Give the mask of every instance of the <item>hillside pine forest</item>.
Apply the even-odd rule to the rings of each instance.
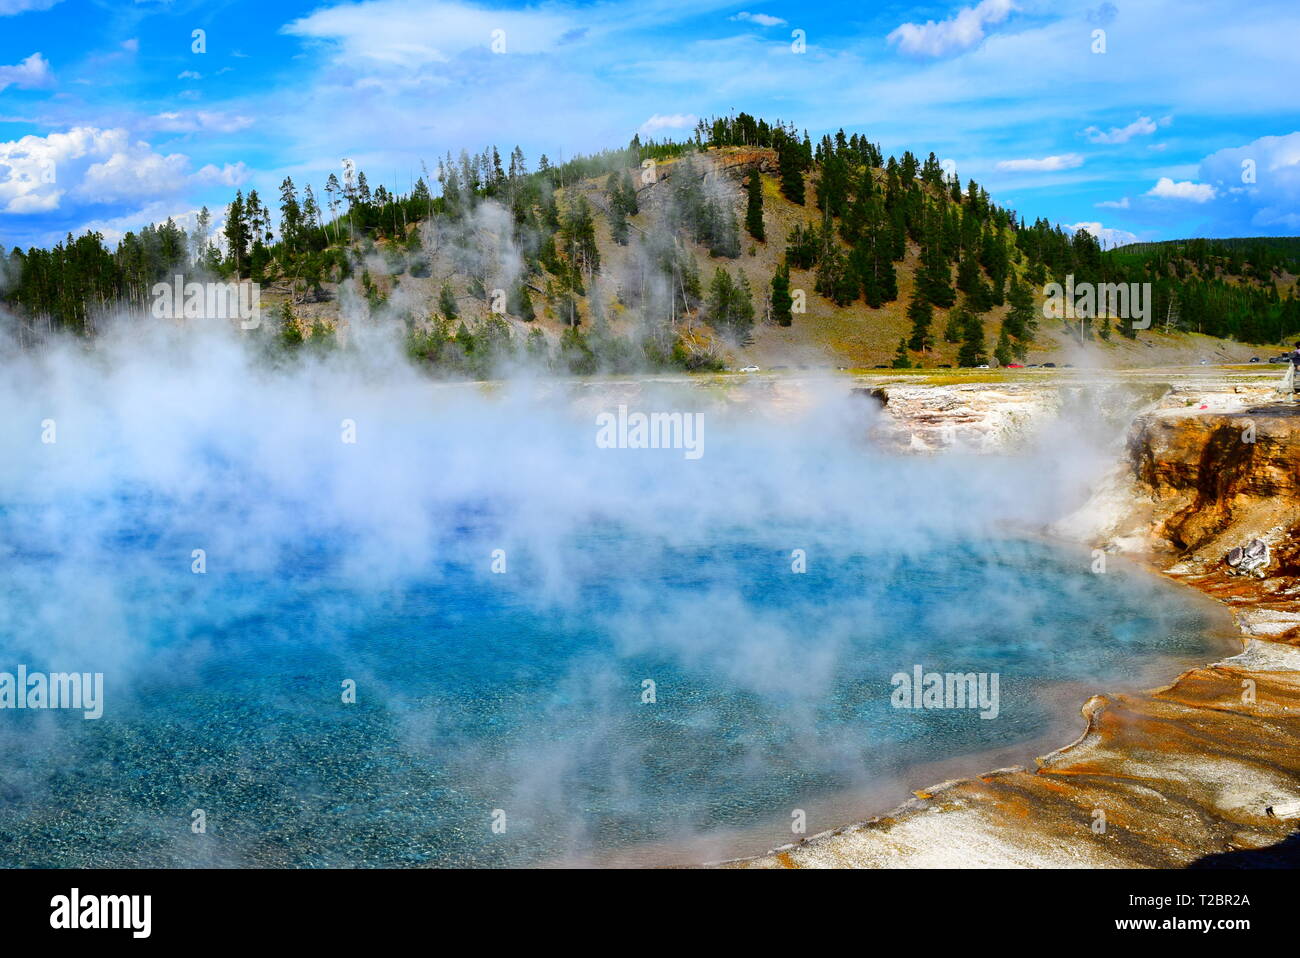
[[[894,367],[1018,362],[1043,330],[1042,291],[1049,282],[1152,283],[1154,327],[1252,343],[1279,343],[1300,333],[1295,277],[1300,273],[1300,240],[1196,240],[1126,246],[1104,252],[1088,231],[1069,232],[1041,218],[1031,224],[992,201],[982,186],[946,175],[935,155],[888,157],[862,134],[825,136],[815,144],[792,126],[739,115],[701,122],[687,142],[642,142],[553,165],[543,154],[533,170],[517,146],[504,163],[497,147],[442,160],[399,196],[348,165],[316,189],[284,179],[273,211],[258,191],[238,192],[218,219],[205,207],[189,233],[171,221],[126,234],[113,250],[93,231],[46,249],[0,249],[0,322],[26,347],[60,331],[90,337],[118,312],[150,310],[152,286],[180,275],[200,282],[250,280],[261,285],[264,321],[253,334],[276,350],[332,348],[349,339],[343,329],[365,317],[402,324],[408,355],[440,375],[486,376],[513,361],[540,362],[561,373],[722,368],[762,324],[797,328],[814,309],[842,311],[851,324],[887,336]],[[1071,322],[1068,333],[1080,341],[1142,337],[1126,319]]]

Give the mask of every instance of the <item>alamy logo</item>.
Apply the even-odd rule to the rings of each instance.
[[[159,319],[208,319],[239,320],[242,330],[256,329],[260,324],[260,285],[253,282],[184,282],[184,276],[177,274],[171,283],[159,282],[152,287],[153,302],[152,315]]]
[[[1110,283],[1096,284],[1089,282],[1075,283],[1073,274],[1068,274],[1064,285],[1051,282],[1044,287],[1043,315],[1050,319],[1077,319],[1110,318],[1133,320],[1131,328],[1137,330],[1151,328],[1152,288],[1150,283]]]
[[[602,449],[685,449],[684,459],[692,460],[702,458],[703,452],[704,413],[628,412],[626,405],[619,405],[617,414],[604,411],[596,416],[597,433],[596,446]]]
[[[50,927],[59,930],[92,929],[130,929],[136,939],[148,938],[151,933],[151,895],[81,895],[78,888],[73,887],[68,895],[58,895],[51,899]]]
[[[898,672],[890,678],[895,690],[891,693],[891,706],[902,709],[980,709],[980,719],[994,720],[1000,712],[999,673],[950,673],[924,672],[921,665],[914,665],[911,673]]]
[[[25,665],[18,665],[16,673],[0,672],[0,709],[69,709],[82,710],[86,720],[99,719],[103,711],[103,673],[53,673],[29,672]]]

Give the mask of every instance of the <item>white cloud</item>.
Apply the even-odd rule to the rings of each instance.
[[[1199,168],[1199,179],[1217,185],[1219,190],[1234,195],[1233,203],[1244,208],[1249,226],[1300,231],[1300,131],[1284,135],[1261,137],[1241,147],[1221,150],[1205,158]]]
[[[977,6],[962,8],[955,16],[939,22],[929,21],[924,25],[906,23],[893,30],[886,38],[889,43],[896,44],[902,52],[917,56],[939,57],[969,49],[977,45],[985,37],[984,26],[1003,22],[1015,8],[1012,0],[983,0]]]
[[[693,114],[675,114],[663,115],[656,113],[643,123],[639,129],[640,134],[651,135],[663,130],[693,129],[698,122],[698,117]]]
[[[146,123],[147,128],[167,132],[214,132],[227,133],[245,129],[254,123],[253,119],[246,116],[215,111],[169,111],[152,116]]]
[[[1125,230],[1105,227],[1099,222],[1081,222],[1065,227],[1072,231],[1085,231],[1096,237],[1103,247],[1110,248],[1136,242],[1138,238],[1134,233]]]
[[[319,9],[284,26],[281,32],[306,39],[330,43],[338,47],[338,61],[353,64],[364,61],[376,66],[405,70],[448,61],[455,55],[474,48],[489,49],[496,31],[503,31],[506,53],[535,53],[558,47],[572,32],[584,26],[579,19],[549,8],[522,10],[487,9],[444,0],[430,3],[419,0],[364,0],[360,2]]]
[[[48,10],[61,0],[0,0],[0,16],[8,16],[30,11]]]
[[[187,79],[198,80],[202,79],[202,75],[195,71],[186,70],[181,72],[176,79],[186,80]]]
[[[74,196],[89,203],[103,204],[148,197],[180,190],[190,162],[184,154],[174,153],[165,155],[153,152],[144,142],[129,143],[125,141],[125,131],[111,131],[102,137],[106,140],[118,140],[117,134],[121,134],[119,142],[110,142],[107,146],[108,155],[85,168],[80,184],[72,191]]]
[[[242,161],[234,164],[227,164],[219,168],[212,164],[205,165],[193,175],[192,180],[196,183],[204,185],[221,185],[233,188],[242,185],[249,178],[249,170]]]
[[[761,13],[756,14],[747,12],[742,12],[729,18],[731,21],[748,21],[767,27],[782,25],[788,23],[785,19]]]
[[[35,89],[51,85],[54,79],[50,64],[37,52],[32,54],[18,64],[10,66],[0,66],[0,91],[11,85],[24,89]]]
[[[121,42],[121,48],[130,53],[137,53],[139,50],[139,38],[131,38]]]
[[[211,166],[191,175],[189,158],[181,153],[160,154],[144,141],[133,140],[127,130],[78,127],[62,133],[53,133],[45,137],[27,136],[15,141],[0,142],[0,212],[19,214],[50,212],[67,206],[100,206],[157,199],[179,193],[189,185],[229,184],[248,175],[241,163],[221,169]]]
[[[12,198],[0,212],[11,213],[21,215],[49,212],[58,208],[63,190],[53,190],[43,194],[34,192],[18,194]]]
[[[1130,198],[1126,196],[1117,201],[1101,201],[1094,205],[1104,208],[1126,209],[1130,208]]]
[[[1197,203],[1204,203],[1216,197],[1216,190],[1212,185],[1187,181],[1176,182],[1168,177],[1161,177],[1147,195],[1161,198],[1185,200]]]
[[[1071,154],[1055,155],[1039,159],[1030,158],[999,161],[996,165],[997,170],[1007,172],[1051,172],[1076,168],[1084,164],[1084,157],[1079,154]]]
[[[1167,126],[1172,121],[1172,117],[1163,117],[1157,122],[1146,116],[1140,116],[1136,120],[1124,127],[1113,127],[1106,131],[1092,125],[1083,131],[1091,143],[1106,144],[1121,144],[1126,143],[1135,137],[1153,134],[1160,127]]]

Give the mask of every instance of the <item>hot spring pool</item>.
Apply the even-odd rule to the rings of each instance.
[[[105,715],[95,722],[69,712],[3,712],[5,758],[0,806],[0,854],[5,865],[503,866],[590,859],[785,820],[802,808],[814,829],[831,825],[816,813],[836,796],[898,777],[920,763],[1032,740],[1060,718],[1042,698],[1057,683],[1130,684],[1139,665],[1164,656],[1191,658],[1211,654],[1207,612],[1171,586],[1113,563],[1104,576],[1091,573],[1089,556],[1030,541],[954,539],[905,555],[842,548],[804,535],[807,572],[794,573],[787,535],[746,529],[715,533],[706,547],[652,540],[611,524],[565,542],[572,561],[560,586],[543,556],[509,550],[505,574],[494,573],[478,515],[464,516],[460,546],[417,575],[377,585],[347,567],[341,542],[311,541],[275,569],[193,572],[177,531],[141,524],[119,541],[116,569],[89,562],[78,585],[99,599],[75,601],[78,628],[125,631],[141,642],[132,654],[84,655],[75,667],[105,671]],[[924,671],[998,674],[1000,699],[996,719],[969,709],[901,709],[891,706],[891,675]],[[74,666],[40,658],[41,630],[70,627],[49,612],[46,589],[71,586],[66,556],[9,555],[24,570],[3,593],[9,622],[42,615],[53,621],[27,628],[29,669]],[[121,618],[110,624],[92,619],[95,604]],[[343,702],[346,680],[355,681],[356,703]],[[206,831],[191,829],[195,809],[203,809]]]

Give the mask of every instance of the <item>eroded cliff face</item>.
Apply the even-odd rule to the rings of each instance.
[[[1300,405],[1273,402],[1215,410],[1210,401],[1190,405],[1169,403],[1138,418],[1128,434],[1128,462],[1078,515],[1061,523],[1056,531],[1070,531],[1100,547],[1144,556],[1167,574],[1226,602],[1246,634],[1300,645]],[[1258,537],[1270,546],[1271,560],[1260,578],[1230,575],[1224,558],[1229,550]]]
[[[1096,695],[1083,706],[1085,730],[1076,742],[1038,760],[1035,768],[1008,768],[927,788],[891,813],[816,836],[728,867],[1120,867],[1243,866],[1300,862],[1295,838],[1300,819],[1284,809],[1300,797],[1300,539],[1300,407],[1262,400],[1267,393],[1238,388],[1209,393],[1172,392],[1132,423],[1125,456],[1082,511],[1059,522],[1054,531],[1107,550],[1128,552],[1229,605],[1244,635],[1245,651],[1221,662],[1184,673],[1167,687],[1136,695]],[[1268,541],[1274,559],[1259,578],[1229,575],[1223,555],[1254,537]]]

